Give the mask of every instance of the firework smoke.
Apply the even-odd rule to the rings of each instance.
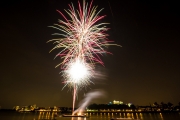
[[[80,102],[78,109],[73,112],[73,114],[79,113],[77,114],[82,114],[86,107],[89,105],[90,101],[91,101],[96,98],[104,97],[105,96],[105,92],[101,90],[96,90],[92,91],[86,94],[84,99]]]

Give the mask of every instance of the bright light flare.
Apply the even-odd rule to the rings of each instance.
[[[81,59],[77,59],[79,58],[76,59],[71,61],[70,62],[66,67],[66,68],[63,72],[62,70],[63,74],[64,80],[63,80],[65,84],[65,86],[63,88],[66,86],[70,87],[71,88],[75,88],[76,90],[76,91],[80,88],[82,88],[90,84],[91,83],[93,82],[90,80],[93,76],[94,72],[94,66],[93,66],[90,64],[86,62]]]
[[[73,63],[70,64],[69,67],[65,72],[67,75],[69,79],[68,81],[72,83],[78,84],[79,83],[83,82],[85,78],[86,79],[90,78],[91,74],[89,69],[87,65],[83,62],[78,59],[79,60],[77,60]]]

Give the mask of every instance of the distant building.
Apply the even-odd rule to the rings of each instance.
[[[124,103],[122,101],[118,101],[114,100],[113,103],[114,104],[119,104],[117,105],[122,104]]]
[[[126,104],[130,107],[131,107],[132,103],[130,103]]]
[[[38,108],[37,107],[36,104],[32,105],[33,110],[34,109]]]
[[[15,106],[14,105],[13,110],[17,110],[16,111],[20,110],[20,106]]]

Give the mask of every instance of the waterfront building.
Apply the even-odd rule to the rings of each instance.
[[[118,101],[114,100],[113,103],[114,104],[119,104],[117,105],[122,104],[124,103],[122,101]]]

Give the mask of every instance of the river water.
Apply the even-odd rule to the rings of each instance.
[[[57,120],[110,120],[112,118],[132,118],[137,119],[137,118],[141,120],[180,120],[180,113],[176,112],[178,113],[92,113],[86,114],[90,117],[86,118],[81,118],[73,117],[75,118],[67,117],[59,117],[55,119]],[[56,114],[57,113],[51,112],[21,112],[23,113],[12,111],[0,111],[0,120],[53,120],[54,118],[54,114]]]

